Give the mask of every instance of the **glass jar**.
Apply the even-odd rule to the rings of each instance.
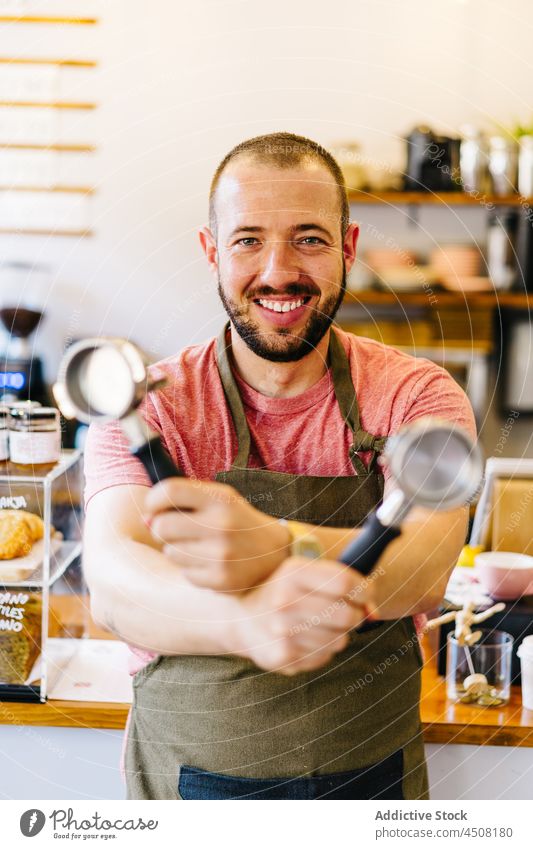
[[[494,195],[499,196],[504,196],[513,194],[516,190],[517,186],[518,168],[518,161],[517,144],[512,140],[504,137],[497,136],[490,138],[490,144],[488,166],[492,182],[492,190]]]
[[[59,411],[55,408],[25,405],[21,404],[10,409],[9,420],[9,449],[11,462],[23,466],[39,466],[53,464],[60,459],[61,441]]]
[[[510,697],[511,667],[513,644],[513,637],[505,631],[480,629],[482,633],[480,639],[470,647],[459,644],[453,632],[449,633],[447,639],[447,654],[446,677],[448,698],[479,706],[498,706],[508,701]],[[486,690],[475,695],[468,692],[464,681],[474,674],[485,676],[487,684]],[[471,666],[467,660],[470,653]]]
[[[9,408],[4,405],[0,405],[0,462],[5,462],[9,457],[8,423],[9,417]]]
[[[528,198],[533,196],[533,135],[525,135],[520,138],[519,144],[520,150],[519,154],[518,177],[518,188],[521,195]]]

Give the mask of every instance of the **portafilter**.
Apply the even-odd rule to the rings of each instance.
[[[112,337],[96,337],[83,340],[72,345],[66,352],[60,364],[57,381],[53,388],[54,397],[65,418],[78,420],[85,423],[118,421],[127,439],[131,453],[142,462],[153,484],[161,480],[182,474],[164,449],[159,435],[151,429],[136,409],[148,393],[163,387],[167,381],[150,379],[147,370],[148,362],[142,350],[128,340]]]
[[[345,550],[339,560],[363,573],[368,575],[390,542],[401,534],[401,525],[409,510],[416,505],[432,510],[444,511],[469,503],[479,491],[483,473],[482,455],[478,446],[464,429],[449,422],[435,417],[424,417],[404,426],[387,440],[384,457],[396,486],[378,508],[366,520],[361,532]]]

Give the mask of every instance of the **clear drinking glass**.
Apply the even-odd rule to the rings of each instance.
[[[448,698],[456,700],[464,699],[466,693],[464,682],[468,676],[477,673],[485,676],[490,692],[486,693],[488,703],[490,698],[497,699],[499,704],[509,701],[510,696],[511,666],[513,643],[513,637],[505,631],[481,629],[482,634],[479,640],[470,647],[460,646],[452,630],[447,636],[447,658],[446,677]],[[471,703],[479,705],[484,703],[472,698]],[[468,659],[469,652],[471,664]]]

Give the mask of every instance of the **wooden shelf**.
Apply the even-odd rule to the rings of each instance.
[[[59,59],[33,58],[13,57],[0,57],[0,64],[15,65],[46,65],[74,67],[88,67],[92,68],[97,66],[97,62],[89,60]]]
[[[464,294],[439,290],[435,284],[428,292],[404,293],[382,291],[375,289],[352,291],[348,290],[344,300],[345,304],[399,305],[410,306],[425,306],[434,308],[459,307],[474,307],[498,309],[500,308],[533,309],[533,292],[531,295],[510,292],[494,293],[474,293]]]
[[[60,193],[75,194],[90,195],[94,194],[95,190],[94,188],[85,186],[65,186],[57,185],[45,187],[19,186],[4,186],[0,185],[0,192],[50,193]]]
[[[19,150],[30,151],[28,150],[50,152],[48,151],[59,152],[94,152],[98,148],[94,145],[88,144],[65,144],[59,143],[55,144],[21,143],[0,143],[0,149]]]
[[[93,235],[93,231],[89,230],[57,230],[39,229],[5,228],[0,228],[0,235],[36,236],[43,237],[56,237],[81,238],[90,237]]]
[[[25,108],[44,108],[55,109],[78,110],[92,110],[96,108],[98,104],[91,102],[79,102],[57,101],[48,102],[32,101],[0,101],[0,107]]]
[[[348,191],[348,198],[351,204],[367,204],[406,205],[428,205],[467,206],[517,206],[525,204],[533,206],[533,197],[525,198],[518,194],[514,194],[507,196],[498,196],[483,194],[477,195],[460,192],[435,193],[430,191],[424,192],[412,192],[390,191],[380,192]]]
[[[40,24],[83,25],[94,25],[98,23],[98,18],[85,17],[81,18],[73,17],[48,16],[14,15],[0,15],[0,23]]]

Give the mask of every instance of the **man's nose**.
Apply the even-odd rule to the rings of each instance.
[[[261,282],[274,287],[281,286],[294,281],[294,275],[300,272],[295,259],[290,241],[278,241],[268,241],[265,245],[261,253],[261,268],[259,275]]]

